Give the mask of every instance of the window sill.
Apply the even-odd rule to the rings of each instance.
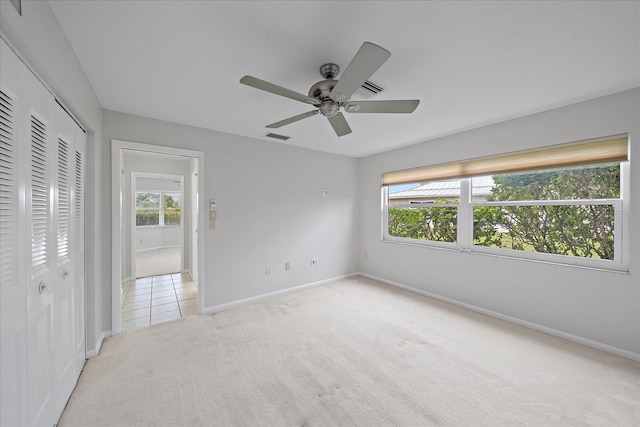
[[[467,255],[473,255],[499,258],[525,262],[531,262],[565,267],[591,270],[629,275],[629,266],[625,264],[620,264],[616,263],[609,266],[584,265],[567,262],[563,262],[560,260],[538,259],[529,257],[518,256],[504,253],[495,253],[501,249],[494,249],[494,251],[488,251],[476,248],[461,247],[453,243],[437,242],[424,242],[412,240],[405,241],[386,238],[382,238],[380,242],[386,243],[425,248],[435,250],[461,253]],[[556,256],[547,254],[537,254],[533,256],[541,255]],[[602,263],[608,263],[608,261],[602,261]],[[507,248],[502,251],[509,251]],[[563,255],[556,255],[561,257]]]

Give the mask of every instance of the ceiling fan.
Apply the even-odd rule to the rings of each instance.
[[[331,63],[324,64],[320,68],[320,72],[324,79],[311,87],[308,96],[257,78],[247,75],[240,79],[240,83],[315,106],[316,110],[310,111],[267,125],[266,128],[278,128],[318,114],[325,115],[338,137],[352,133],[351,129],[339,108],[351,113],[412,113],[419,104],[419,100],[349,101],[351,97],[362,85],[392,55],[389,51],[375,44],[368,42],[364,42],[339,79],[334,79],[340,71],[338,65]]]

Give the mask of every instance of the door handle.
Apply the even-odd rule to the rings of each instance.
[[[48,286],[48,284],[41,280],[38,286],[39,293],[42,294],[47,290]]]
[[[66,269],[64,270],[63,271],[63,279],[65,279],[69,277],[70,275],[70,274]]]

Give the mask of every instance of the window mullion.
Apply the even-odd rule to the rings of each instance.
[[[624,227],[623,223],[624,219],[623,210],[623,200],[613,200],[614,212],[614,226],[613,235],[615,236],[614,241],[614,261],[621,263],[623,262],[623,255],[625,252],[623,249],[623,244],[624,240],[622,231]]]
[[[460,202],[458,207],[457,224],[457,241],[458,245],[464,248],[468,248],[471,247],[473,231],[473,215],[471,203],[471,178],[463,178],[460,183]]]
[[[164,194],[163,192],[159,192],[159,225],[160,227],[164,227]]]
[[[387,186],[382,186],[382,192],[381,196],[382,198],[381,202],[382,210],[382,219],[383,217],[381,234],[383,240],[388,238],[389,236],[388,232],[389,228],[388,226],[389,222],[389,217],[388,219],[389,213],[388,205],[389,199],[389,190]]]

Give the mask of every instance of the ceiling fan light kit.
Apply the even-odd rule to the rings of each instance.
[[[308,96],[257,78],[248,75],[241,78],[239,83],[315,106],[317,110],[307,112],[267,125],[266,128],[278,128],[318,114],[326,117],[338,137],[346,135],[352,132],[346,120],[340,110],[342,106],[347,113],[412,113],[418,106],[419,100],[360,101],[350,101],[351,96],[381,67],[391,55],[389,51],[379,46],[369,42],[364,42],[339,79],[335,80],[340,71],[340,67],[333,63],[324,64],[319,68],[320,73],[325,80],[315,83],[308,92]]]

